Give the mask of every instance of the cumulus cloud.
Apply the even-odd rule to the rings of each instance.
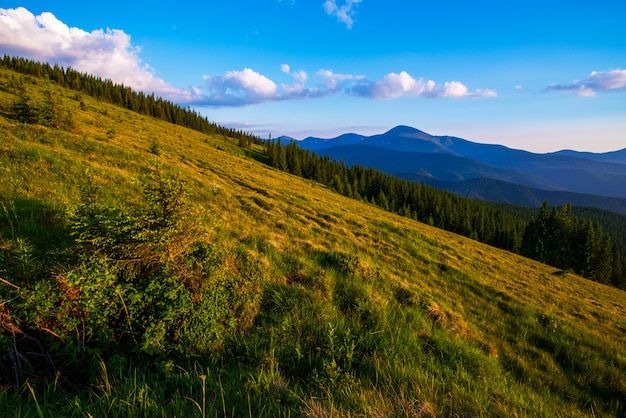
[[[8,54],[22,56],[36,60],[59,64],[59,65],[112,80],[145,92],[152,92],[175,102],[193,103],[201,99],[196,89],[182,90],[174,87],[157,77],[152,69],[139,58],[140,48],[132,44],[130,36],[121,30],[101,29],[88,32],[78,28],[70,27],[56,18],[52,13],[46,12],[36,16],[25,8],[20,7],[15,9],[0,9],[0,48]]]
[[[345,91],[349,90],[354,83],[362,81],[366,79],[363,75],[342,74],[334,73],[332,70],[322,69],[315,74],[326,90],[332,92]]]
[[[249,68],[239,71],[230,71],[221,76],[214,77],[208,76],[203,76],[206,81],[205,88],[209,92],[209,96],[203,104],[209,105],[232,106],[239,106],[247,104],[253,104],[267,101],[274,100],[278,97],[278,86],[272,80]]]
[[[496,97],[496,91],[488,89],[477,89],[471,92],[463,83],[456,81],[445,82],[442,86],[433,80],[415,79],[405,71],[385,75],[381,80],[373,81],[361,75],[335,73],[331,70],[323,69],[314,74],[313,82],[317,84],[313,87],[306,87],[309,78],[305,71],[292,71],[288,64],[281,64],[281,71],[295,79],[293,84],[281,84],[281,88],[268,78],[250,69],[229,72],[222,76],[212,77],[206,76],[206,95],[210,98],[202,104],[217,106],[238,106],[270,101],[325,97],[331,95],[341,94],[372,99],[391,99],[424,97],[429,98],[467,98]]]
[[[335,93],[328,89],[317,87],[305,87],[309,77],[305,71],[292,71],[288,64],[281,64],[281,71],[293,78],[293,84],[282,83],[280,87],[273,81],[263,75],[248,68],[241,71],[231,71],[216,77],[205,75],[205,99],[198,104],[212,106],[242,106],[271,101],[275,101],[322,97]]]
[[[427,96],[431,96],[435,86],[435,82],[431,80],[426,82],[422,79],[416,80],[405,71],[398,73],[390,73],[384,76],[383,80],[358,84],[353,90],[354,93],[360,96],[368,97],[376,99],[393,99],[405,96],[411,96],[416,97],[422,95]]]
[[[303,70],[291,72],[291,67],[287,64],[281,64],[281,70],[285,73],[291,76],[294,80],[294,84],[282,84],[282,87],[286,94],[291,96],[292,95],[297,96],[301,94],[306,90],[305,85],[308,78],[308,74]]]
[[[290,75],[295,79],[297,83],[301,84],[305,84],[308,78],[308,74],[304,71],[303,70],[291,72],[291,67],[287,64],[282,64],[281,66],[281,70],[285,73]]]
[[[353,7],[360,3],[363,0],[346,0],[341,6],[337,5],[337,0],[327,0],[323,3],[323,7],[327,14],[336,16],[338,21],[346,24],[348,29],[352,28],[354,22],[353,20],[354,12]]]
[[[568,84],[551,84],[545,89],[548,91],[562,91],[572,93],[582,97],[586,97],[595,96],[597,92],[620,91],[626,91],[626,70],[617,69],[603,72],[592,71],[584,80],[577,80]]]
[[[199,104],[209,106],[243,106],[266,102],[320,97],[332,93],[327,89],[306,87],[309,76],[305,71],[292,71],[288,64],[282,64],[280,68],[282,72],[288,75],[293,79],[292,83],[281,83],[281,86],[267,77],[249,68],[239,71],[230,71],[223,75],[216,76],[204,75],[205,83],[204,87],[205,99]]]
[[[431,80],[426,81],[422,78],[416,79],[405,71],[398,73],[390,73],[384,76],[382,80],[376,81],[368,81],[357,84],[352,88],[351,92],[356,95],[376,99],[390,99],[420,97],[429,97],[433,98],[438,97],[464,98],[469,97],[494,97],[497,95],[494,90],[480,89],[470,92],[466,86],[460,82],[456,81],[445,82],[443,86],[438,85],[435,81]]]

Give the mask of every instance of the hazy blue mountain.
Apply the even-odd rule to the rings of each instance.
[[[358,164],[379,169],[389,174],[407,176],[422,176],[433,180],[450,181],[460,181],[481,178],[488,178],[545,190],[557,190],[583,194],[626,198],[626,149],[607,153],[590,153],[565,150],[554,153],[542,154],[513,149],[501,145],[481,144],[450,136],[434,136],[414,128],[406,126],[398,126],[383,134],[369,136],[346,134],[330,139],[325,139],[310,137],[298,142],[301,147],[344,161],[349,165]]]
[[[398,126],[383,134],[368,136],[353,134],[345,134],[335,138],[329,139],[325,139],[309,137],[299,142],[300,146],[313,151],[317,151],[337,146],[352,145],[365,145],[377,147],[387,148],[400,151],[456,154],[447,148],[446,144],[441,143],[440,137],[432,136],[417,129],[405,126]]]
[[[626,147],[625,149],[610,152],[602,153],[581,152],[570,150],[564,150],[552,153],[552,155],[556,155],[573,157],[584,158],[596,161],[603,162],[613,163],[626,164]]]
[[[546,199],[553,205],[561,206],[570,203],[576,206],[600,208],[626,215],[626,199],[585,194],[554,190],[544,190],[485,177],[459,181],[447,181],[411,174],[400,174],[399,177],[426,184],[442,190],[446,190],[459,195],[477,199],[495,202],[502,202],[533,207],[540,207]]]
[[[455,155],[432,152],[409,152],[369,145],[344,145],[317,150],[317,152],[345,162],[349,166],[356,164],[378,169],[389,174],[406,177],[411,175],[447,181],[457,181],[484,177],[550,190],[559,190],[558,186],[550,183],[536,176],[516,170],[499,168],[468,158]]]

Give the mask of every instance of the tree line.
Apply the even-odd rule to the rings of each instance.
[[[284,144],[280,141],[268,141],[264,144],[268,164],[280,170],[318,182],[343,195],[373,204],[381,208],[485,243],[503,249],[514,252],[561,269],[572,271],[592,280],[622,288],[626,285],[626,262],[622,251],[602,229],[598,222],[575,218],[571,204],[560,209],[550,209],[547,201],[536,214],[528,217],[528,210],[509,205],[500,205],[463,197],[425,185],[398,178],[373,169],[357,165],[347,166],[343,161],[336,161],[299,147],[294,141]]]
[[[261,138],[241,130],[221,126],[211,121],[188,107],[186,108],[151,94],[134,91],[130,87],[115,83],[109,79],[104,79],[68,68],[38,62],[20,57],[13,57],[5,54],[0,61],[0,66],[29,76],[51,80],[62,87],[70,89],[118,106],[128,109],[137,113],[179,125],[210,135],[215,134],[233,138],[245,143],[261,143]]]

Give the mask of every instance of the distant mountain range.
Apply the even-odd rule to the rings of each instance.
[[[500,145],[482,144],[451,136],[434,136],[408,126],[398,126],[383,134],[368,136],[349,133],[330,139],[310,137],[300,141],[281,136],[282,141],[295,141],[302,147],[337,160],[342,160],[348,165],[356,164],[378,169],[389,174],[427,184],[462,195],[490,201],[513,203],[528,206],[539,206],[547,199],[552,206],[570,203],[579,206],[599,207],[626,215],[626,148],[619,151],[603,153],[580,152],[568,150],[542,154],[513,149]]]

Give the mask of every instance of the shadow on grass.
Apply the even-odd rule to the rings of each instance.
[[[75,242],[71,234],[71,227],[66,210],[58,204],[51,204],[33,199],[19,198],[11,201],[4,200],[0,201],[0,274],[8,280],[22,281],[35,279],[55,267],[65,264],[69,261],[70,254],[68,250]]]

